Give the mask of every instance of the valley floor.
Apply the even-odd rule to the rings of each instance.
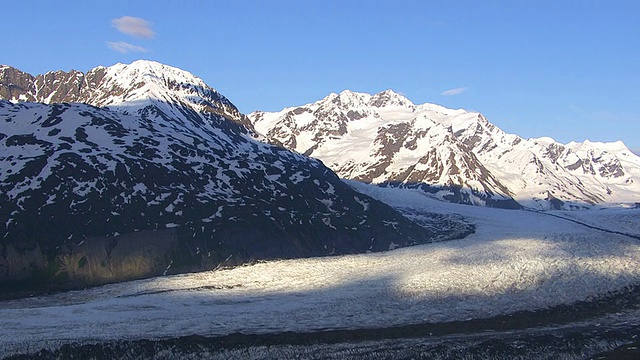
[[[237,333],[248,334],[302,333],[399,327],[415,324],[438,324],[456,322],[471,322],[530,311],[543,311],[578,302],[607,301],[603,296],[635,290],[640,283],[640,240],[622,235],[600,231],[544,213],[494,209],[442,203],[413,190],[385,189],[349,182],[356,189],[390,204],[417,221],[428,212],[463,218],[476,226],[476,232],[464,239],[398,249],[388,252],[346,256],[267,262],[225,270],[162,277],[46,296],[0,302],[0,357],[45,348],[54,349],[71,342],[87,343],[144,339],[166,339],[196,334],[209,337],[224,336]],[[631,327],[637,331],[640,315],[636,301],[633,305],[611,310],[611,314],[600,314],[598,320]],[[617,219],[626,223],[630,233],[640,227],[640,212],[628,209],[629,213],[610,215],[608,226]],[[589,213],[586,220],[597,224],[597,216]],[[555,215],[578,217],[577,213]]]

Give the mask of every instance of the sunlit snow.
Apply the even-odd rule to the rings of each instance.
[[[469,203],[483,204],[477,193],[484,193],[485,198],[499,200],[512,198],[525,208],[543,210],[561,207],[565,209],[591,207],[595,205],[611,207],[640,201],[640,158],[632,153],[621,141],[606,143],[587,141],[562,144],[549,137],[526,139],[514,134],[508,134],[491,123],[479,113],[460,109],[455,110],[428,103],[416,105],[402,95],[389,90],[373,95],[346,90],[338,94],[332,94],[316,102],[271,113],[258,111],[248,115],[257,130],[269,138],[276,139],[292,150],[320,159],[343,178],[362,180],[373,183],[427,184],[433,186],[458,185],[470,198]],[[550,204],[553,198],[563,202]]]

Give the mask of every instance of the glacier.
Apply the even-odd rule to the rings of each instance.
[[[416,190],[377,187],[348,180],[356,190],[388,203],[402,212],[418,212],[426,208],[444,216],[461,216],[476,227],[475,233],[466,238],[398,249],[386,252],[318,258],[259,262],[230,269],[160,277],[44,296],[0,302],[0,325],[4,335],[0,340],[5,355],[41,348],[53,348],[71,342],[92,343],[128,339],[163,339],[189,335],[220,336],[235,334],[305,333],[322,331],[364,329],[425,323],[444,323],[482,319],[592,300],[613,292],[623,291],[640,283],[640,241],[629,237],[596,230],[544,213],[483,208],[437,201]],[[640,311],[635,310],[616,315],[633,321],[640,319]],[[626,222],[633,218],[640,219],[640,209],[627,209]]]

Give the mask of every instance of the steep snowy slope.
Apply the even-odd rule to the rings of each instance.
[[[465,117],[466,113],[447,109],[434,105],[415,106],[407,99],[390,91],[372,95],[345,91],[339,94],[333,94],[315,103],[296,108],[288,108],[279,113],[254,112],[249,116],[258,132],[298,152],[320,159],[342,177],[367,182],[420,187],[450,201],[504,207],[519,207],[511,198],[512,194],[477,158],[465,145],[456,139],[451,129],[445,127],[439,122],[451,116]]]
[[[416,105],[404,97],[389,90],[373,95],[352,92],[347,90],[339,94],[333,94],[315,103],[285,109],[276,113],[254,112],[248,116],[259,133],[289,148],[321,160],[344,178],[380,184],[385,183],[407,187],[420,187],[446,200],[464,203],[517,208],[514,199],[523,206],[541,209],[554,208],[570,208],[602,204],[638,202],[640,198],[640,159],[620,142],[608,144],[590,142],[561,144],[547,138],[526,140],[516,135],[506,133],[489,122],[479,113],[448,109],[434,104]]]
[[[511,190],[516,194],[516,200],[526,206],[536,208],[570,208],[601,204],[631,203],[640,201],[640,158],[634,154],[620,141],[612,143],[594,143],[590,142],[562,144],[550,138],[524,139],[515,135],[507,134],[480,115],[473,122],[459,127],[455,132],[457,138],[466,143],[484,164]]]
[[[280,148],[255,141],[239,123],[244,118],[228,100],[188,73],[153,62],[138,61],[133,64],[94,69],[87,74],[69,73],[77,82],[66,92],[70,80],[60,72],[32,78],[34,82],[16,97],[11,85],[20,81],[8,79],[5,66],[2,80],[12,100],[29,99],[53,101],[66,93],[64,99],[108,106],[104,108],[75,103],[16,103],[0,100],[0,284],[37,288],[44,285],[77,286],[173,272],[200,270],[265,258],[300,257],[381,250],[451,237],[450,230],[439,230],[436,223],[429,231],[410,222],[388,206],[352,190],[320,162]],[[42,85],[39,81],[61,78]]]

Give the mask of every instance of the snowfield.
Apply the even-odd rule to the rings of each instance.
[[[268,262],[224,270],[162,277],[46,296],[0,302],[0,356],[75,341],[177,337],[191,334],[222,335],[238,332],[246,333],[303,332],[331,329],[353,329],[486,318],[518,311],[539,309],[586,300],[640,283],[640,240],[600,231],[542,213],[504,210],[451,204],[433,200],[420,191],[374,187],[354,182],[347,182],[354,188],[415,216],[425,211],[462,217],[476,225],[476,233],[464,239],[405,248],[382,253]]]
[[[575,220],[592,226],[616,232],[620,232],[634,236],[640,236],[640,208],[627,209],[620,207],[614,208],[607,208],[591,211],[552,211],[548,213],[566,218]]]

